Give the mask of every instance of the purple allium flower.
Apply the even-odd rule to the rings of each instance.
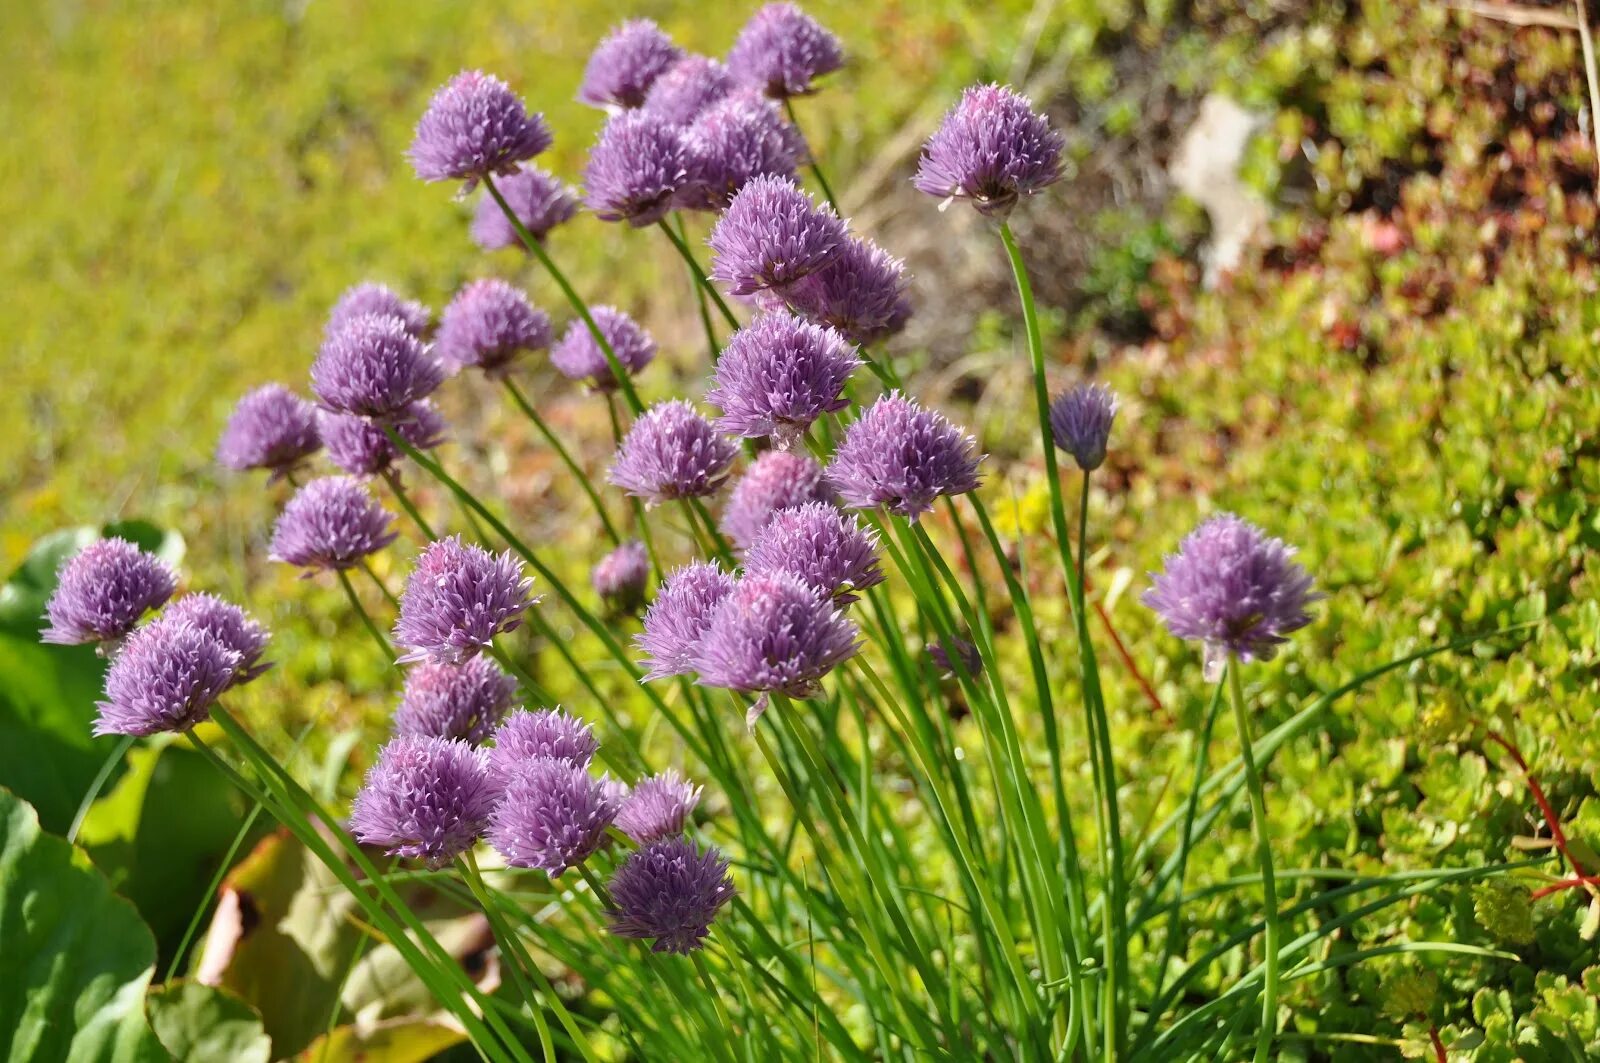
[[[315,421],[316,406],[280,384],[270,383],[245,394],[233,411],[218,444],[217,457],[219,464],[232,470],[269,469],[276,479],[288,473],[321,447]]]
[[[764,292],[783,293],[789,286],[825,267],[836,257],[848,239],[843,221],[828,208],[819,206],[792,181],[781,177],[767,176],[752,179],[740,189],[714,227],[708,241],[714,255],[709,276],[725,285],[734,296],[749,296]]]
[[[332,338],[357,318],[369,316],[392,317],[400,319],[407,331],[420,339],[425,335],[431,322],[431,311],[424,303],[404,298],[387,286],[373,282],[363,282],[347,289],[333,307],[324,327],[324,340]]]
[[[699,55],[684,55],[655,80],[645,98],[643,108],[648,112],[666,121],[679,125],[688,125],[705,109],[727,95],[733,89],[734,80],[723,65],[715,59]]]
[[[965,639],[955,638],[953,642],[954,658],[950,652],[952,647],[942,640],[928,644],[926,648],[929,656],[943,673],[952,674],[956,672],[954,661],[959,660],[969,676],[976,677],[982,672],[982,657],[975,644]]]
[[[1230,655],[1243,661],[1272,659],[1288,634],[1312,622],[1308,606],[1321,599],[1308,572],[1293,559],[1296,550],[1234,514],[1224,513],[1209,518],[1182,540],[1177,553],[1166,557],[1162,574],[1152,573],[1153,584],[1140,600],[1157,613],[1174,636],[1202,641],[1205,680],[1218,682]]]
[[[585,322],[580,319],[572,322],[551,352],[550,359],[557,370],[570,379],[585,382],[597,390],[609,392],[618,386],[609,361]],[[651,336],[628,315],[612,306],[598,305],[591,308],[591,316],[621,365],[631,375],[639,374],[653,359],[658,348]]]
[[[531,305],[525,294],[505,281],[491,278],[471,282],[462,288],[443,311],[434,350],[445,367],[453,372],[470,367],[480,368],[490,377],[504,377],[514,361],[522,353],[548,347],[552,338],[552,326],[547,314]]]
[[[759,455],[733,487],[721,517],[721,529],[739,550],[747,550],[775,512],[810,502],[834,502],[835,495],[825,480],[821,466],[809,456],[791,451],[770,450]]]
[[[276,523],[270,550],[270,559],[312,570],[344,570],[393,542],[392,515],[376,502],[364,484],[351,476],[328,476],[308,482],[288,501]]]
[[[494,743],[488,753],[489,770],[494,777],[503,781],[509,779],[522,765],[537,759],[551,758],[568,762],[579,767],[587,767],[600,746],[589,724],[559,709],[518,710],[506,717],[493,734]]]
[[[637,843],[643,844],[662,838],[681,834],[687,821],[700,799],[702,788],[686,781],[674,770],[644,778],[634,786],[623,801],[616,817],[616,826]]]
[[[586,768],[562,759],[539,757],[524,762],[505,779],[503,793],[490,820],[487,839],[512,867],[543,868],[552,878],[581,863],[599,847],[618,811],[621,800],[607,778],[594,779]]]
[[[229,686],[237,686],[250,682],[268,670],[272,665],[262,663],[261,658],[270,637],[265,628],[242,608],[208,593],[194,593],[179,598],[163,612],[159,620],[166,624],[187,624],[214,638],[239,655],[239,662]]]
[[[611,118],[601,130],[584,170],[585,204],[603,221],[626,221],[634,227],[644,227],[660,220],[677,205],[690,181],[690,153],[683,129],[646,111],[628,111]]]
[[[919,190],[942,199],[968,198],[981,214],[1003,218],[1010,213],[1019,197],[1038,193],[1061,178],[1063,140],[1044,117],[1034,111],[1028,99],[1007,87],[991,84],[966,88],[959,103],[947,113],[941,126],[925,144],[914,183]]]
[[[486,828],[500,790],[488,774],[484,753],[460,739],[415,735],[397,736],[384,745],[353,802],[349,828],[360,843],[384,847],[390,855],[422,859],[431,868],[441,867],[472,847]]]
[[[791,447],[820,415],[842,409],[850,403],[842,394],[851,373],[862,364],[849,341],[831,328],[808,323],[787,313],[765,314],[731,336],[717,364],[705,401],[723,410],[715,425],[719,431],[747,438],[770,437],[781,450]]]
[[[643,677],[646,681],[693,672],[700,643],[716,611],[735,586],[734,578],[721,570],[715,562],[695,562],[676,570],[665,578],[656,599],[643,617],[643,631],[635,636],[635,644],[644,654],[649,670]]]
[[[643,603],[650,570],[650,560],[644,544],[636,539],[620,545],[610,552],[595,565],[591,574],[591,584],[612,612],[622,614],[634,613]]]
[[[656,840],[630,854],[612,877],[608,888],[616,907],[606,912],[612,933],[629,938],[654,939],[653,952],[687,954],[700,948],[715,918],[736,892],[725,860],[713,846],[703,853],[688,839],[675,837]]]
[[[41,635],[42,643],[68,645],[96,642],[113,642],[126,636],[147,611],[158,608],[170,598],[177,586],[177,575],[169,565],[128,541],[114,537],[93,541],[63,563],[58,572],[56,587],[45,607],[49,624]]]
[[[848,427],[825,474],[848,508],[884,508],[914,521],[939,497],[965,493],[978,487],[977,467],[982,458],[976,454],[975,440],[937,412],[926,410],[896,391],[881,397]]]
[[[317,421],[318,432],[333,464],[351,476],[370,476],[380,474],[391,468],[402,455],[379,424],[363,417],[319,409]],[[419,451],[431,450],[443,441],[447,425],[430,400],[418,400],[396,415],[390,425],[404,441]]]
[[[396,736],[411,735],[461,739],[475,745],[487,740],[515,699],[518,683],[490,659],[480,656],[458,663],[443,661],[425,661],[407,670],[402,696],[392,720]]]
[[[709,210],[724,210],[738,191],[758,175],[791,178],[807,154],[806,146],[797,129],[786,122],[776,103],[744,92],[714,103],[697,116],[686,134],[692,187],[684,197],[685,204]]]
[[[311,369],[312,388],[325,408],[339,412],[381,419],[391,418],[435,390],[445,378],[444,369],[398,317],[367,315],[356,317],[325,340]]]
[[[737,445],[717,432],[686,400],[670,400],[653,406],[639,417],[622,441],[607,475],[608,481],[653,505],[675,499],[701,497],[713,493],[725,478],[738,451]]]
[[[1104,462],[1109,435],[1119,406],[1116,394],[1102,384],[1077,386],[1057,397],[1050,405],[1049,418],[1056,446],[1071,454],[1082,471],[1093,471]]]
[[[828,265],[792,286],[783,295],[793,311],[808,319],[834,328],[853,343],[863,345],[873,343],[904,327],[904,320],[910,313],[904,297],[905,279],[904,264],[870,241],[850,238]]]
[[[627,109],[641,107],[657,79],[679,59],[681,51],[653,20],[632,18],[615,27],[597,46],[588,60],[577,98],[583,103],[602,108]]]
[[[770,3],[756,12],[741,30],[729,52],[728,67],[738,80],[777,99],[813,93],[815,79],[840,68],[844,59],[838,39],[793,3]]]
[[[885,577],[879,565],[876,539],[856,518],[825,502],[814,502],[776,512],[745,554],[746,576],[778,571],[797,577],[816,592],[842,606],[858,599],[854,592],[882,583]]]
[[[574,217],[578,209],[578,197],[568,186],[549,173],[535,166],[525,164],[496,182],[496,187],[512,211],[535,240],[542,241],[550,231]],[[470,230],[473,240],[483,249],[489,251],[513,247],[526,251],[517,232],[494,198],[486,194],[479,200]]]
[[[519,627],[523,612],[538,601],[529,594],[533,579],[523,576],[523,564],[508,552],[495,556],[477,544],[464,544],[458,535],[430,543],[418,559],[402,595],[394,635],[396,643],[411,650],[399,658],[402,663],[426,658],[459,662],[491,644],[495,635]]]
[[[766,707],[765,693],[776,691],[798,699],[816,695],[823,675],[859,651],[858,629],[837,607],[800,579],[786,572],[772,571],[744,576],[718,607],[699,644],[693,663],[702,685],[764,695],[751,708],[746,721],[752,725]]]
[[[241,655],[212,634],[190,623],[159,618],[132,633],[106,673],[105,699],[97,703],[99,711],[92,733],[144,736],[167,731],[184,731],[206,718],[220,694],[236,681],[241,664]]]
[[[522,102],[501,79],[476,70],[461,72],[435,94],[419,122],[408,155],[419,178],[425,181],[463,180],[467,191],[479,180],[491,174],[514,174],[517,165],[548,149],[553,140],[541,114],[529,114]]]

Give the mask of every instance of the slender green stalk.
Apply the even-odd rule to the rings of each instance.
[[[69,843],[75,844],[78,833],[92,806],[115,768],[123,759],[136,740],[136,736],[128,735],[119,738],[90,784],[80,802],[69,827],[66,838]]]
[[[335,569],[336,575],[354,610],[362,621],[365,628],[379,646],[390,663],[394,663],[397,655],[389,640],[376,625],[361,602],[345,569]]]
[[[390,590],[372,567],[368,559],[364,558],[358,563],[361,569],[392,607],[399,609],[399,600]]]
[[[404,490],[394,469],[384,469],[381,475],[400,505],[427,540],[432,541],[438,539],[437,535]],[[393,430],[385,426],[384,431],[393,435]]]
[[[547,1063],[555,1063],[556,1055],[548,1024],[544,1019],[541,1005],[523,978],[520,950],[514,946],[515,936],[503,923],[478,869],[473,853],[469,848],[459,859],[462,878],[489,922],[493,934],[501,948],[506,967],[518,992],[525,1002],[534,1021],[543,1055]]]
[[[1265,927],[1265,969],[1262,996],[1262,1018],[1254,1058],[1256,1063],[1264,1063],[1271,1058],[1271,1047],[1276,1032],[1277,1000],[1279,973],[1279,917],[1268,821],[1262,784],[1251,747],[1251,739],[1241,675],[1241,663],[1236,659],[1229,663],[1227,670],[1231,697],[1257,840],[1257,853],[1262,881]]]
[[[710,317],[705,289],[691,272],[690,287],[694,297],[697,311],[707,343],[710,364],[715,365],[720,355],[720,344]],[[687,228],[682,212],[674,212],[674,222],[680,239],[687,247]]]
[[[492,643],[488,648],[490,654],[512,675],[518,680],[527,696],[542,705],[551,706],[556,705],[556,699],[524,668],[518,663],[512,655],[497,643]]]
[[[730,329],[737,330],[741,324],[720,293],[711,282],[686,242],[663,220],[657,224],[667,236],[690,271],[696,282],[708,295]]]
[[[817,181],[826,201],[836,214],[839,213],[839,207],[833,192],[820,165],[817,161],[807,142],[807,156],[809,160],[809,167]],[[804,134],[801,129],[792,99],[786,96],[783,102],[790,123],[801,136],[802,141],[805,142]]]
[[[600,519],[613,545],[620,545],[622,540],[603,503],[587,475],[558,437],[512,380],[508,376],[503,381],[514,402],[548,443],[585,493]]]

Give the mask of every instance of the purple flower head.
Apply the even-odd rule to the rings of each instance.
[[[357,318],[369,316],[392,317],[400,319],[407,332],[420,339],[425,335],[431,322],[431,312],[427,306],[419,301],[407,300],[385,285],[373,282],[365,282],[348,288],[332,308],[324,328],[324,339],[331,339]]]
[[[42,643],[66,645],[116,641],[127,635],[145,613],[164,604],[176,590],[177,574],[164,562],[122,538],[105,538],[90,543],[62,564],[58,572],[56,588],[47,603],[45,617],[50,622],[41,635]]]
[[[628,856],[608,884],[615,907],[606,912],[612,933],[622,937],[654,940],[653,952],[687,954],[700,948],[715,918],[736,892],[725,860],[714,847],[700,853],[695,844],[679,836],[654,840]]]
[[[740,189],[757,176],[791,178],[807,154],[806,146],[797,129],[786,122],[776,103],[748,93],[738,93],[715,103],[699,114],[686,133],[693,187],[685,196],[685,204],[709,210],[724,210]]]
[[[825,474],[846,505],[853,508],[886,508],[913,521],[940,496],[964,494],[978,486],[977,466],[980,460],[974,439],[937,412],[926,410],[896,391],[881,397],[848,427]]]
[[[722,482],[739,450],[735,444],[721,434],[685,400],[672,400],[655,405],[639,417],[624,438],[608,471],[608,481],[653,505],[675,499],[701,497],[713,493]]]
[[[734,86],[734,80],[723,65],[714,59],[699,55],[686,55],[676,60],[651,86],[642,106],[646,111],[666,121],[679,125],[688,125],[705,109],[728,94]]]
[[[237,686],[250,682],[272,667],[260,661],[270,637],[265,628],[242,608],[208,593],[194,593],[180,598],[164,611],[160,619],[165,624],[187,624],[214,638],[239,655],[239,662],[229,685]]]
[[[1099,467],[1105,459],[1108,439],[1119,405],[1116,395],[1107,386],[1097,385],[1078,385],[1057,397],[1050,405],[1049,418],[1056,445],[1073,456],[1080,469],[1089,472]]]
[[[665,578],[656,599],[643,617],[643,631],[635,636],[635,644],[644,653],[649,669],[643,679],[650,680],[689,673],[695,670],[694,661],[701,641],[717,609],[733,590],[736,581],[713,562],[695,562],[673,572]]]
[[[392,418],[435,390],[444,379],[444,370],[399,317],[366,315],[355,318],[325,340],[311,369],[312,388],[325,409],[383,420]]]
[[[523,576],[523,564],[508,552],[495,556],[477,544],[464,544],[458,535],[430,543],[418,559],[402,595],[394,635],[397,644],[410,650],[398,659],[403,662],[427,658],[459,662],[491,644],[495,635],[519,627],[523,612],[538,601],[529,594],[533,579]]]
[[[691,813],[699,802],[702,788],[685,781],[676,771],[670,769],[665,772],[643,779],[634,786],[624,799],[616,818],[616,826],[636,842],[643,844],[662,838],[681,834]]]
[[[815,79],[840,68],[844,59],[838,39],[793,3],[770,3],[757,11],[741,30],[728,55],[728,67],[738,80],[777,99],[813,93]]]
[[[699,644],[694,663],[702,685],[760,694],[775,691],[797,698],[811,697],[820,690],[820,679],[834,667],[859,652],[858,629],[830,600],[820,597],[812,587],[787,572],[771,571],[744,576],[718,607]],[[750,710],[747,722],[752,725],[767,706],[764,695]]]
[[[591,573],[591,584],[611,611],[620,614],[632,614],[643,604],[650,570],[650,562],[644,543],[633,540],[619,545],[596,564]]]
[[[487,772],[484,753],[459,739],[417,735],[397,736],[384,745],[354,800],[349,827],[359,842],[384,847],[390,855],[422,859],[431,868],[440,868],[473,846],[486,828],[499,791]]]
[[[97,703],[99,712],[93,728],[93,734],[147,735],[187,730],[207,717],[218,697],[236,680],[241,664],[241,655],[212,634],[190,623],[160,618],[132,632],[106,674],[104,700]]]
[[[512,211],[535,240],[543,241],[550,231],[574,217],[578,209],[578,199],[572,190],[557,178],[536,166],[525,164],[496,182],[496,187]],[[526,249],[512,224],[493,197],[485,194],[479,201],[470,228],[470,234],[479,247],[487,251],[509,248]]]
[[[956,672],[955,662],[959,660],[969,676],[976,677],[982,672],[982,658],[976,646],[968,640],[957,638],[953,640],[954,657],[951,652],[952,646],[943,640],[929,644],[926,648],[929,656],[942,673],[951,674]]]
[[[310,481],[291,498],[277,520],[270,550],[271,559],[315,571],[346,569],[394,541],[396,534],[392,529],[392,515],[376,502],[364,484],[354,477],[332,476]]]
[[[517,682],[490,659],[479,656],[462,662],[426,661],[407,670],[402,695],[393,720],[394,734],[460,739],[476,745],[488,738],[515,700]]]
[[[785,572],[798,578],[818,594],[844,606],[858,599],[854,592],[882,583],[885,577],[879,565],[876,536],[862,528],[858,520],[827,503],[813,502],[776,512],[745,554],[746,576],[772,572]]]
[[[634,227],[644,227],[663,219],[678,203],[689,183],[690,152],[682,129],[648,112],[628,111],[611,118],[601,130],[584,170],[585,204],[604,221],[626,221]]]
[[[850,342],[829,327],[815,325],[784,313],[765,314],[731,336],[715,368],[712,384],[706,395],[707,402],[723,410],[715,425],[720,431],[747,438],[770,437],[781,450],[790,448],[822,414],[842,409],[849,404],[842,392],[852,372],[862,364]]]
[[[595,107],[626,109],[641,107],[654,83],[680,58],[681,52],[655,22],[647,19],[626,20],[612,30],[597,46],[588,60],[578,95],[580,101]]]
[[[317,428],[330,460],[345,473],[354,476],[378,475],[390,469],[402,455],[379,424],[361,416],[318,410]],[[415,402],[394,416],[390,425],[404,441],[419,451],[430,450],[442,443],[447,424],[429,399]]]
[[[804,318],[834,328],[854,344],[863,345],[874,343],[903,327],[910,310],[903,293],[906,283],[904,264],[870,241],[850,238],[827,266],[790,287],[784,294],[789,306]]]
[[[436,340],[435,352],[444,366],[453,372],[470,367],[480,368],[490,377],[504,377],[517,357],[523,353],[548,347],[552,338],[552,327],[548,315],[532,306],[524,293],[504,281],[490,278],[472,282],[462,288],[444,310]]]
[[[219,441],[217,455],[218,464],[233,470],[268,469],[276,480],[295,468],[321,447],[315,424],[316,406],[279,384],[270,383],[246,394],[235,408]]]
[[[599,747],[590,725],[560,710],[541,709],[536,711],[518,710],[506,717],[493,734],[494,743],[488,753],[489,771],[498,780],[507,780],[523,765],[537,759],[553,759],[565,761],[577,767],[587,767]]]
[[[1288,634],[1312,622],[1308,607],[1325,596],[1314,591],[1311,575],[1293,559],[1296,550],[1233,514],[1223,513],[1208,519],[1182,540],[1177,553],[1166,557],[1162,574],[1152,573],[1153,584],[1140,600],[1157,613],[1174,636],[1203,642],[1205,679],[1218,682],[1230,655],[1242,661],[1272,659]]]
[[[618,386],[608,360],[585,322],[580,319],[572,322],[551,353],[551,361],[557,370],[570,379],[586,382],[598,391],[612,391]],[[627,314],[611,306],[598,305],[591,308],[591,316],[621,365],[631,375],[639,373],[654,359],[657,348],[651,336]]]
[[[992,84],[966,88],[959,103],[947,113],[942,124],[924,146],[914,184],[922,192],[945,199],[968,198],[982,215],[1005,218],[1020,197],[1038,193],[1061,178],[1063,141],[1045,117],[1035,112],[1027,98],[1004,86]]]
[[[822,467],[809,456],[791,451],[770,450],[758,456],[743,476],[734,484],[721,518],[721,529],[739,550],[747,550],[777,511],[812,502],[834,502],[835,495],[824,479]]]
[[[599,847],[618,812],[620,799],[608,779],[592,777],[586,768],[561,759],[540,757],[526,761],[505,779],[503,794],[491,817],[488,830],[489,841],[511,867],[542,868],[553,878],[581,863]]]
[[[828,265],[838,254],[848,239],[843,221],[829,209],[818,205],[788,178],[764,176],[752,179],[737,192],[713,229],[708,242],[714,254],[709,276],[725,285],[731,294],[742,297],[768,292],[781,295],[788,287]]]
[[[548,149],[553,140],[541,114],[529,114],[523,103],[501,79],[476,70],[462,72],[436,92],[419,122],[408,154],[418,177],[425,181],[463,180],[467,191],[479,180],[491,174],[515,173],[516,166]]]

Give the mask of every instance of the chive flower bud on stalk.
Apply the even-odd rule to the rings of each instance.
[[[395,643],[409,651],[399,658],[400,663],[428,659],[459,662],[491,645],[496,635],[515,629],[522,623],[522,614],[539,600],[529,595],[533,580],[523,575],[523,564],[508,551],[495,556],[477,544],[464,544],[458,535],[430,543],[422,552],[401,596],[399,616],[394,628]]]
[[[460,739],[475,745],[482,743],[494,732],[516,698],[517,682],[490,659],[480,656],[458,663],[443,661],[426,661],[407,670],[401,698],[392,720],[395,736],[425,736]]]
[[[270,637],[267,630],[241,607],[208,593],[197,593],[182,596],[164,610],[160,618],[162,622],[172,624],[187,624],[216,639],[225,647],[239,655],[239,662],[229,683],[230,688],[250,682],[268,670],[272,665],[260,661]]]
[[[740,92],[715,103],[703,110],[688,127],[686,137],[691,178],[690,185],[682,198],[685,205],[712,211],[724,210],[738,191],[756,177],[765,176],[793,179],[797,167],[807,158],[807,148],[797,129],[786,122],[777,105],[752,93]]]
[[[414,403],[430,395],[444,381],[444,369],[398,317],[365,314],[355,318],[324,341],[311,368],[312,389],[324,408],[337,412],[387,421],[395,420]]]
[[[834,328],[854,344],[865,346],[874,344],[903,329],[911,311],[904,293],[907,283],[903,263],[870,241],[849,237],[829,264],[785,290],[783,297],[791,310],[808,320]]]
[[[449,371],[458,372],[466,368],[478,368],[492,378],[504,378],[520,355],[548,347],[552,339],[552,326],[547,313],[533,307],[524,293],[504,281],[491,278],[471,282],[462,288],[444,309],[435,342],[435,354]]]
[[[108,670],[92,733],[146,736],[162,732],[183,732],[205,719],[221,694],[238,680],[243,663],[242,655],[209,631],[182,619],[159,618],[133,631]]]
[[[799,452],[771,450],[759,455],[732,488],[720,520],[721,530],[740,552],[747,550],[776,512],[811,502],[835,503],[836,496],[825,480],[821,466],[809,456]]]
[[[1311,623],[1308,606],[1324,596],[1314,591],[1311,575],[1292,558],[1296,550],[1235,515],[1224,513],[1208,519],[1181,541],[1177,552],[1165,558],[1163,573],[1152,573],[1153,584],[1140,600],[1157,613],[1173,636],[1202,642],[1204,653],[1204,675],[1208,682],[1220,681],[1229,656],[1243,661],[1272,659],[1289,633]]]
[[[789,178],[764,176],[752,179],[736,193],[714,227],[708,241],[713,253],[709,277],[724,285],[732,296],[744,297],[762,295],[781,300],[790,286],[824,268],[839,254],[849,238],[843,221],[827,207],[821,207]]]
[[[765,314],[731,336],[715,368],[706,401],[723,412],[715,424],[719,431],[744,438],[771,438],[775,446],[786,450],[795,444],[819,416],[845,408],[850,401],[842,394],[852,372],[862,364],[850,342],[830,328],[811,324],[786,313]]]
[[[642,105],[644,110],[670,123],[686,127],[704,110],[729,94],[736,85],[733,77],[722,64],[715,59],[699,55],[686,55],[678,59],[652,83]]]
[[[643,543],[635,540],[623,543],[611,551],[594,566],[591,575],[591,584],[611,612],[618,615],[632,614],[644,603],[650,568],[648,553]]]
[[[176,590],[177,574],[165,562],[123,539],[114,537],[92,541],[60,566],[55,589],[47,603],[45,617],[49,623],[40,636],[43,643],[60,645],[115,643],[129,634],[144,614],[163,605]]]
[[[939,414],[925,409],[895,391],[881,397],[848,427],[825,474],[848,508],[882,508],[914,521],[939,498],[966,493],[978,487],[977,467],[983,457],[976,453],[976,440]]]
[[[586,66],[577,98],[583,103],[612,110],[638,108],[643,104],[656,81],[680,59],[681,51],[653,20],[646,19],[625,20],[604,37],[591,54]]]
[[[622,937],[653,940],[652,952],[688,954],[701,948],[715,918],[736,893],[726,860],[714,846],[701,852],[694,843],[679,836],[652,841],[627,856],[607,885],[615,907],[606,912],[612,933]]]
[[[521,765],[540,758],[562,760],[579,767],[588,767],[599,746],[590,725],[558,709],[540,709],[535,711],[521,710],[512,712],[493,732],[493,743],[488,752],[489,772],[498,779],[507,780]]]
[[[1053,436],[1057,446],[1071,455],[1082,471],[1091,472],[1104,462],[1109,435],[1119,406],[1115,393],[1101,384],[1078,386],[1060,395],[1050,404],[1049,417]]]
[[[579,206],[578,198],[571,188],[544,170],[530,164],[522,164],[513,172],[498,179],[495,185],[514,214],[536,241],[543,241],[553,229],[576,216]],[[512,224],[493,197],[486,194],[479,199],[470,228],[470,236],[481,249],[488,251],[512,248],[530,254]]]
[[[270,550],[271,559],[310,570],[307,575],[317,571],[347,569],[396,540],[391,514],[376,503],[365,485],[353,477],[333,476],[313,480],[300,489],[289,501],[276,522]]]
[[[700,798],[703,789],[686,781],[674,770],[644,778],[634,786],[623,800],[615,821],[619,830],[641,845],[663,838],[681,834]]]
[[[644,616],[642,632],[635,636],[635,644],[646,655],[642,663],[649,667],[643,679],[650,680],[692,673],[695,668],[694,660],[700,643],[716,610],[733,589],[736,581],[714,562],[694,562],[671,573],[664,580],[656,599]]]
[[[582,382],[601,392],[611,392],[619,387],[605,354],[584,321],[578,320],[571,323],[551,352],[550,359],[557,370],[570,379]],[[591,308],[591,316],[621,365],[631,375],[638,375],[654,358],[658,347],[652,337],[626,313],[612,306],[600,305]]]
[[[857,519],[828,504],[813,502],[794,508],[777,511],[749,548],[744,561],[746,577],[777,571],[796,577],[821,596],[841,606],[857,601],[857,592],[885,581],[879,563],[876,537],[862,527]]]
[[[317,429],[330,461],[344,472],[353,476],[375,476],[390,470],[403,455],[379,424],[367,418],[323,410],[318,410]],[[413,403],[394,416],[390,425],[405,442],[419,451],[433,450],[444,441],[447,424],[430,400],[424,399]]]
[[[471,848],[486,828],[500,789],[489,776],[483,752],[458,739],[414,735],[392,738],[381,750],[355,798],[350,819],[351,832],[361,843],[383,847],[390,855],[421,859],[431,868],[440,868]]]
[[[650,407],[633,425],[624,438],[607,473],[608,481],[652,505],[678,499],[702,497],[713,493],[726,477],[738,451],[736,444],[720,434],[685,400],[672,400]]]
[[[840,68],[843,62],[842,49],[837,38],[793,3],[769,3],[754,14],[739,33],[728,55],[728,68],[737,80],[774,98],[781,99],[814,93],[816,79]]]
[[[385,285],[373,282],[363,282],[347,289],[333,307],[324,327],[324,339],[331,338],[357,318],[373,315],[399,318],[407,332],[420,339],[425,336],[431,323],[432,314],[429,308],[419,301],[407,300]]]
[[[691,179],[689,146],[682,128],[645,111],[628,111],[611,118],[602,129],[590,154],[584,172],[585,203],[603,221],[625,221],[635,228],[654,224],[686,200]]]
[[[280,384],[269,383],[246,394],[234,409],[219,441],[216,455],[219,465],[237,471],[260,469],[270,470],[273,480],[280,479],[296,469],[323,446],[316,428],[316,406]]]
[[[953,675],[957,671],[953,663],[958,659],[965,668],[968,674],[976,678],[982,671],[982,658],[975,644],[967,640],[958,638],[953,640],[953,646],[948,646],[944,640],[932,643],[926,647],[928,655],[944,675]]]
[[[545,151],[553,141],[541,114],[529,114],[521,100],[499,78],[475,70],[462,72],[436,92],[418,123],[408,155],[418,177],[425,181],[463,180],[463,192],[470,191],[478,181],[491,174],[513,174],[519,164]]]
[[[553,878],[584,861],[599,848],[618,811],[622,799],[607,777],[593,778],[586,767],[561,759],[538,756],[520,764],[505,778],[502,794],[489,820],[488,839],[511,867],[540,868]]]
[[[992,84],[969,87],[924,146],[913,184],[921,191],[948,201],[965,198],[983,215],[1004,220],[1021,197],[1036,194],[1061,178],[1063,138],[1051,128],[1046,118],[1034,111],[1028,100],[1008,87]]]

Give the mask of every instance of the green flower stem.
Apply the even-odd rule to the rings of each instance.
[[[800,135],[803,142],[807,143],[807,155],[810,160],[809,168],[815,177],[826,201],[836,214],[840,213],[836,199],[820,165],[811,151],[802,131],[791,98],[786,96],[783,101],[785,110],[790,123]]]
[[[359,566],[392,607],[399,609],[399,600],[388,588],[372,567],[368,559],[364,558],[359,561]]]
[[[622,540],[603,503],[588,477],[569,451],[513,381],[508,376],[503,381],[514,402],[548,443],[585,493],[599,517],[613,545],[620,545]]]
[[[558,286],[569,303],[582,320],[602,352],[631,410],[636,413],[643,409],[627,371],[622,365],[609,341],[594,319],[588,307],[564,274],[556,265],[540,241],[533,236],[505,200],[491,175],[485,174],[483,180],[486,190],[499,207],[525,247],[541,264]]]
[[[84,794],[75,813],[66,836],[68,842],[75,844],[78,833],[88,813],[116,766],[121,762],[136,740],[136,736],[128,735],[119,738]]]
[[[667,236],[690,271],[696,282],[707,294],[730,329],[737,330],[741,324],[720,293],[711,282],[686,242],[663,220],[657,224]]]
[[[389,662],[393,664],[397,656],[393,647],[388,639],[377,626],[361,602],[345,569],[335,569],[337,578],[353,608],[362,621],[365,628],[379,646]]]
[[[690,287],[695,299],[696,309],[707,341],[710,364],[715,365],[719,357],[720,347],[709,313],[708,302],[705,290],[691,272]],[[687,247],[687,229],[685,220],[681,212],[674,212],[674,222],[680,239]]]
[[[432,541],[438,539],[437,535],[404,490],[397,474],[393,468],[386,468],[380,474],[401,506],[427,540]],[[387,425],[382,428],[392,439],[398,438],[395,432]]]
[[[731,569],[734,563],[731,547],[716,526],[701,498],[691,498],[686,500],[692,523],[695,517],[703,525],[710,548],[719,560]]]
[[[528,697],[542,705],[555,705],[558,701],[514,659],[511,654],[497,643],[491,643],[487,650],[504,669],[518,680]]]
[[[1240,661],[1236,658],[1228,664],[1228,680],[1257,840],[1257,852],[1262,882],[1265,928],[1264,977],[1262,995],[1262,1017],[1254,1058],[1256,1063],[1266,1063],[1271,1057],[1271,1047],[1276,1031],[1277,1002],[1279,973],[1279,916],[1268,820],[1262,783],[1252,749],[1249,723],[1243,690]]]

